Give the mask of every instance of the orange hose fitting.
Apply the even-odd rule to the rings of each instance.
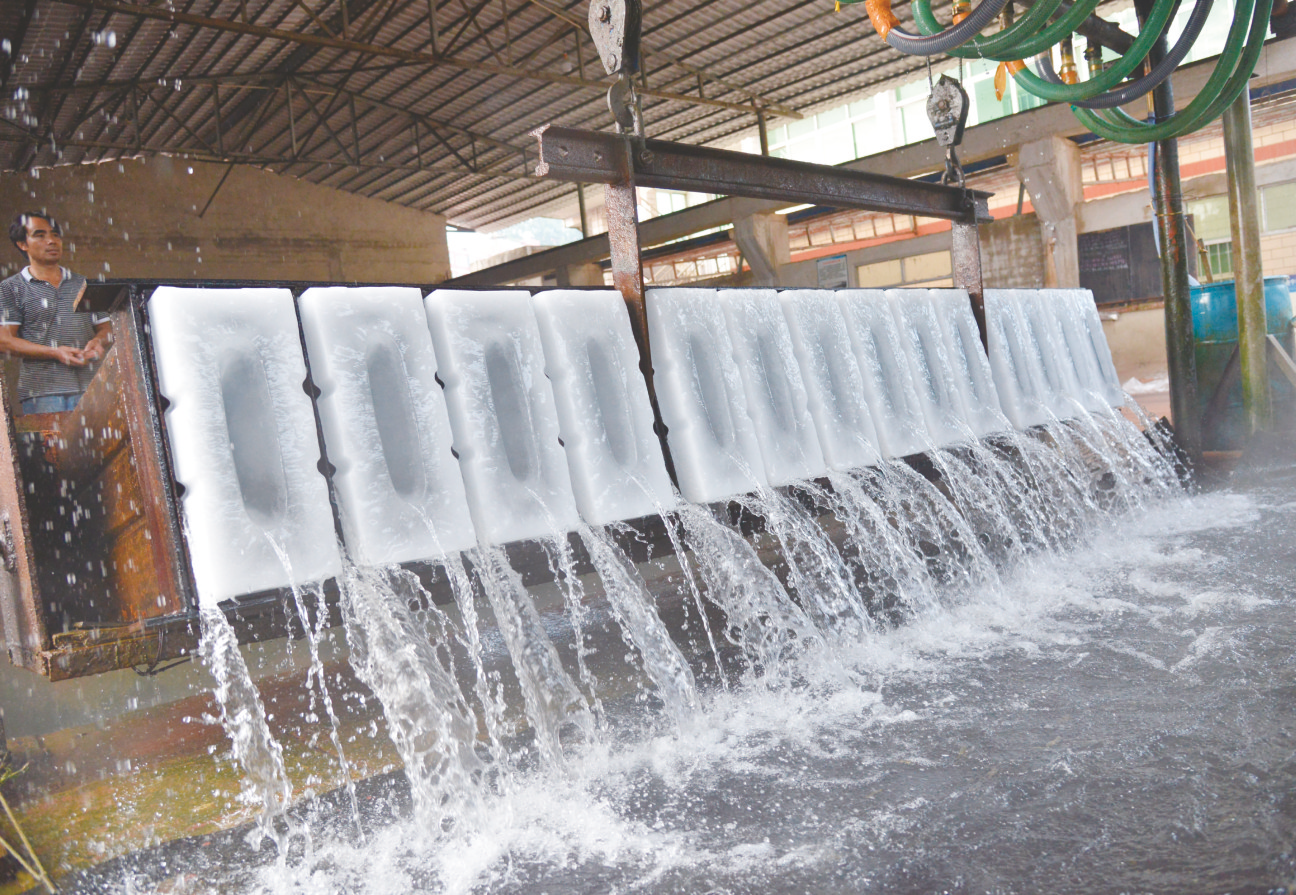
[[[999,63],[994,76],[993,84],[997,101],[1002,101],[1007,91],[1008,75],[1013,75],[1027,67],[1021,59],[1012,61]]]
[[[885,41],[890,31],[901,23],[891,10],[891,0],[865,0],[865,8],[876,32]]]

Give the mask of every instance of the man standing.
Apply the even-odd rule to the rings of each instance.
[[[24,212],[17,215],[9,229],[10,240],[27,258],[29,266],[0,283],[0,350],[23,358],[18,388],[23,414],[72,411],[94,375],[90,363],[102,357],[112,339],[109,317],[74,311],[87,280],[60,266],[64,246],[58,223],[45,212]]]

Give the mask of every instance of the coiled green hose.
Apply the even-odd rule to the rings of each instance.
[[[1274,0],[1238,0],[1232,25],[1214,71],[1198,95],[1184,109],[1156,122],[1142,122],[1119,109],[1089,109],[1071,106],[1079,120],[1094,133],[1120,143],[1145,143],[1180,136],[1197,129],[1217,117],[1245,89],[1263,48]],[[1046,51],[1070,35],[1096,9],[1100,0],[1079,0],[1053,23],[1047,23],[1060,6],[1062,0],[1039,0],[1015,23],[988,38],[979,35],[945,52],[963,58],[983,58],[1000,62],[1017,62]],[[1072,103],[1083,102],[1116,87],[1139,67],[1168,27],[1178,4],[1175,0],[1157,0],[1128,52],[1107,69],[1080,84],[1059,84],[1044,80],[1020,65],[1010,68],[1019,87],[1045,100]],[[950,34],[932,13],[931,0],[912,0],[911,7],[918,31],[927,38]],[[889,2],[878,0],[889,17]],[[874,20],[881,34],[886,29]],[[862,0],[840,0],[849,4]]]

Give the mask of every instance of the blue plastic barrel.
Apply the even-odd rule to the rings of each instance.
[[[1234,283],[1231,281],[1192,287],[1191,294],[1194,334],[1197,342],[1236,342],[1238,338],[1237,310]],[[1265,277],[1264,284],[1267,330],[1269,334],[1281,335],[1286,333],[1293,316],[1292,302],[1287,276]]]

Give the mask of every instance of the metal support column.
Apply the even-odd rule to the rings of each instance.
[[[1258,195],[1256,188],[1249,91],[1244,91],[1225,111],[1223,117],[1224,144],[1227,167],[1238,327],[1238,345],[1244,413],[1248,435],[1271,428],[1271,404],[1266,357],[1266,318],[1263,273],[1261,259]]]
[[[614,181],[605,183],[605,215],[607,223],[613,284],[627,305],[632,331],[640,353],[640,371],[646,385],[655,422],[654,427],[659,439],[668,474],[673,482],[677,480],[655,389],[652,364],[638,228],[637,199],[632,154],[635,150],[632,140],[620,139],[618,149],[611,161],[620,176]]]
[[[1177,441],[1192,465],[1197,465],[1201,459],[1202,441],[1195,358],[1195,346],[1189,285],[1187,235],[1176,140],[1170,139],[1155,143],[1156,171],[1154,205],[1160,233],[1161,264],[1171,408]],[[1157,120],[1165,119],[1175,111],[1171,80],[1167,79],[1153,91],[1154,111]],[[1163,36],[1149,55],[1149,63],[1155,65],[1165,55],[1166,43]],[[1150,8],[1150,0],[1136,0],[1136,8],[1142,20]]]
[[[984,300],[984,285],[979,243],[978,223],[953,221],[951,236],[951,254],[953,265],[953,282],[955,286],[964,288],[968,293],[983,347],[988,348],[988,336]]]

